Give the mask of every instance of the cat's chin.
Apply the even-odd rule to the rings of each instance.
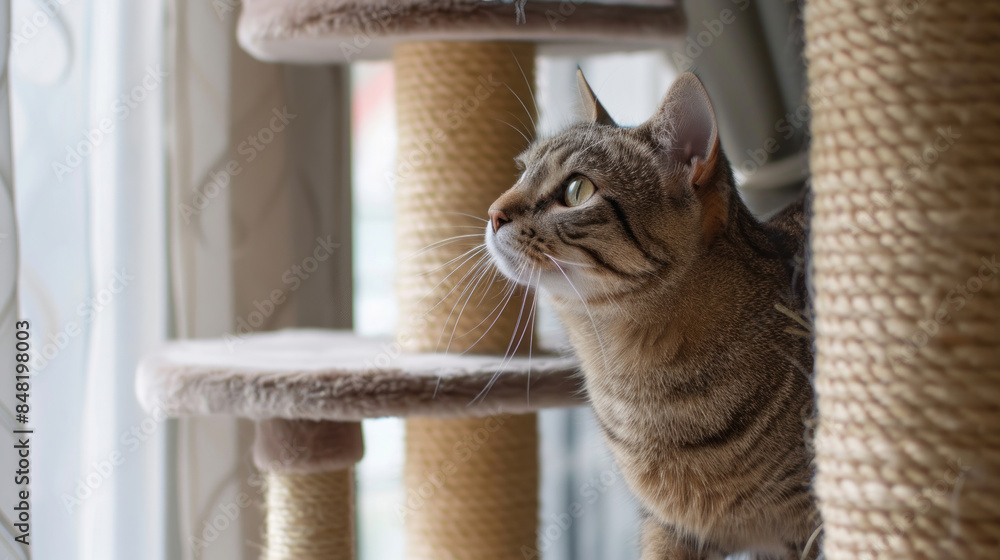
[[[486,240],[487,251],[492,262],[504,277],[518,284],[526,286],[537,284],[537,276],[535,268],[524,263],[524,257],[516,254],[505,248],[491,235],[487,235]]]
[[[511,254],[509,250],[501,248],[495,237],[491,232],[487,232],[485,239],[486,251],[491,262],[505,278],[520,283],[516,275],[517,261],[516,256]]]
[[[526,286],[530,284],[532,279],[528,273],[530,267],[519,264],[512,257],[505,254],[502,250],[492,247],[488,247],[488,252],[493,263],[504,277],[518,284]],[[519,269],[522,274],[517,274]]]

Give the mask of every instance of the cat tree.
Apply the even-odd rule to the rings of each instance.
[[[996,559],[1000,553],[1000,294],[996,261],[1000,238],[1000,3],[969,0],[942,2],[896,2],[892,0],[810,0],[805,13],[812,121],[812,166],[814,197],[812,241],[819,427],[816,442],[818,473],[816,486],[825,526],[824,553],[829,560],[908,559]]]
[[[596,48],[654,45],[681,28],[683,16],[672,1],[629,6],[570,2],[476,2],[469,0],[403,0],[383,3],[340,0],[246,0],[240,26],[243,47],[266,61],[336,63],[392,55],[396,62],[401,156],[416,156],[397,180],[401,269],[399,300],[404,319],[398,338],[407,353],[342,332],[297,331],[251,336],[232,354],[222,341],[178,342],[143,362],[138,390],[145,405],[174,415],[225,414],[258,419],[254,458],[268,476],[268,559],[353,558],[351,466],[362,456],[360,419],[384,416],[408,416],[406,485],[424,501],[406,520],[411,559],[517,558],[534,539],[537,486],[537,443],[533,413],[538,407],[575,405],[572,362],[555,358],[531,360],[531,402],[526,398],[527,360],[512,358],[485,399],[468,406],[501,365],[499,355],[449,356],[434,354],[441,329],[472,330],[453,350],[461,350],[485,332],[481,310],[453,318],[454,292],[422,319],[427,303],[452,289],[439,267],[460,254],[446,244],[410,260],[412,252],[455,233],[451,226],[469,225],[458,213],[480,215],[514,175],[508,164],[524,138],[492,117],[494,109],[530,136],[534,107],[528,102],[535,46],[581,53]],[[810,0],[806,14],[813,138],[811,160],[815,198],[812,229],[819,411],[816,487],[825,524],[824,554],[829,558],[995,559],[1000,539],[1000,339],[1000,295],[993,265],[1000,236],[1000,111],[997,106],[1000,78],[1000,4],[975,0],[897,3],[892,0]],[[502,354],[512,333],[521,333],[526,320],[511,311],[473,350]],[[487,438],[466,464],[447,463],[454,441]],[[444,135],[439,112],[474,100],[480,104]],[[484,101],[475,94],[483,79],[495,86]],[[476,295],[496,289],[488,281],[472,290]],[[382,357],[385,366],[365,365]]]
[[[483,216],[489,204],[512,184],[516,172],[512,159],[534,133],[535,110],[531,89],[536,49],[577,53],[660,46],[683,29],[683,16],[675,0],[652,0],[611,5],[605,2],[482,2],[471,0],[414,0],[355,2],[344,0],[244,0],[239,28],[243,48],[263,60],[302,63],[343,63],[392,55],[396,67],[399,165],[395,178],[399,267],[397,290],[401,321],[394,341],[370,341],[342,331],[293,331],[248,336],[233,349],[223,340],[177,342],[142,362],[137,389],[146,409],[159,409],[171,416],[224,414],[256,419],[255,464],[267,474],[267,560],[349,559],[354,557],[352,466],[363,456],[360,419],[390,416],[407,417],[405,485],[418,504],[404,504],[409,559],[484,560],[519,558],[536,545],[538,498],[538,443],[535,411],[544,407],[578,405],[581,401],[573,361],[557,357],[504,358],[515,336],[522,350],[532,345],[530,295],[517,290],[508,297],[493,276],[480,275],[459,244],[439,243],[459,232],[482,231],[485,225],[466,216]],[[493,305],[463,307],[463,302],[491,301],[497,295],[515,302],[496,315]]]

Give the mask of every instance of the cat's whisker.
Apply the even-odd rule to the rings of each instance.
[[[434,230],[440,229],[468,228],[483,229],[485,224],[478,225],[460,224],[446,224],[442,223],[440,224],[434,224],[433,227]]]
[[[441,279],[441,281],[428,291],[428,294],[424,296],[417,301],[418,305],[420,303],[429,296],[448,279],[451,275],[460,270],[463,265],[473,258],[481,251],[486,251],[485,243],[484,245],[474,248],[464,254],[470,254],[462,262],[455,266],[455,268]],[[463,255],[455,258],[462,258]]]
[[[780,303],[775,303],[774,308],[780,312],[793,320],[802,326],[808,331],[812,332],[813,325],[808,322],[797,313],[786,307]]]
[[[797,336],[801,337],[807,340],[812,340],[813,336],[810,332],[792,328],[791,327],[783,329],[783,332]]]
[[[531,130],[517,115],[512,112],[508,111],[507,113],[518,121],[518,122],[524,129],[529,131],[530,132]]]
[[[517,284],[508,280],[508,284],[509,288],[503,301],[494,308],[494,310],[498,310],[496,316],[491,323],[474,343],[468,346],[466,350],[462,352],[463,355],[467,353],[479,343],[490,331],[502,315],[504,310],[511,299],[517,288]],[[490,315],[487,315],[487,317],[475,327],[463,335],[462,336],[469,334],[479,327],[484,322],[494,313],[491,311]]]
[[[442,378],[443,377],[439,374],[436,381],[434,390],[432,394],[432,399],[436,398],[436,395],[439,389]],[[484,258],[480,258],[473,270],[480,267],[484,264]],[[450,319],[451,315],[454,311],[454,305],[452,310],[449,314],[448,320],[445,321],[445,325],[442,329],[442,336],[447,324]],[[486,268],[483,269],[483,274],[488,269],[489,265],[493,263],[487,259],[485,262]],[[440,336],[435,349],[436,350],[439,348],[441,340]],[[455,328],[457,328],[458,322],[461,317],[461,312],[457,320],[456,318]],[[473,291],[469,296],[470,300],[473,292],[474,293],[475,287],[473,287]],[[461,301],[462,295],[460,295],[458,301]],[[449,341],[449,346],[450,348],[451,341]],[[447,346],[445,352],[447,352],[448,348]],[[454,328],[453,330],[452,337],[454,334]],[[446,294],[445,299],[448,298]],[[465,293],[463,290],[463,295]],[[485,256],[488,257],[488,254]],[[464,311],[464,305],[463,308]]]
[[[806,543],[803,551],[800,557],[800,560],[806,560],[808,557],[814,544],[821,533],[823,528],[822,522],[813,532]]]
[[[432,269],[418,273],[414,276],[425,276],[433,273],[447,266],[455,261],[476,250],[485,248],[485,244],[480,244],[460,255],[448,261],[447,262]]]
[[[532,83],[527,77],[521,65],[516,56],[513,56],[512,50],[511,53],[518,68],[525,82],[535,110],[535,114],[538,115],[539,113],[539,109],[536,97],[534,93]]]
[[[564,260],[553,257],[550,255],[546,255],[551,259],[559,262],[565,264],[577,266],[587,268],[594,268],[592,264],[573,262]]]
[[[534,319],[535,311],[537,307],[537,291],[533,290],[532,295],[532,303],[528,315],[525,320],[525,326],[522,330],[521,335],[512,352],[510,352],[505,366],[502,362],[501,368],[490,382],[489,387],[493,385],[498,378],[504,367],[509,364],[514,358],[526,334],[531,333],[529,337],[528,372],[529,377],[528,381],[530,389],[530,364]],[[531,278],[535,276],[534,268],[529,276],[529,285],[531,285]],[[517,324],[520,325],[520,316]],[[539,269],[539,279],[541,272]]]
[[[529,336],[527,371],[526,399],[526,403],[530,405],[531,362],[533,343],[533,336],[535,321],[534,317],[536,313],[538,300],[537,291],[537,284],[536,282],[535,290],[533,297],[532,309],[528,319],[530,331]],[[538,281],[539,283],[542,271],[539,266]]]
[[[423,297],[417,301],[418,304],[435,291],[453,274],[479,253],[486,250],[486,243],[482,243],[458,256],[433,269],[419,273],[417,276],[423,276],[437,271],[464,257],[466,258],[460,263],[450,272]],[[438,302],[421,316],[425,316],[428,314],[448,297],[455,287]],[[439,375],[436,382],[434,391],[431,399],[435,398],[440,386],[441,380],[441,376]],[[483,226],[465,226],[455,225],[445,227],[462,227],[479,229]],[[436,245],[440,245],[443,242],[437,242],[421,250],[426,251]],[[452,241],[469,236],[458,236],[455,238],[450,238],[442,241]],[[482,263],[484,258],[488,257],[488,252],[485,256],[481,256],[476,266]],[[461,284],[461,280],[454,286],[456,287]],[[477,237],[482,234],[475,234]]]
[[[457,338],[462,338],[468,335],[477,329],[491,317],[504,302],[503,299],[510,296],[517,287],[516,283],[504,277],[503,279],[507,285],[498,295],[501,300],[485,317],[483,320],[461,335]],[[523,271],[527,264],[522,264],[518,271],[518,276],[522,270]],[[486,295],[485,291],[477,305],[481,304]],[[496,275],[498,270],[494,269],[494,278]],[[488,328],[486,332],[490,331]]]
[[[473,296],[477,288],[485,277],[492,263],[491,259],[486,259],[485,261],[481,260],[477,266],[480,270],[469,282],[471,289],[467,288],[468,294],[463,305],[456,318],[448,343],[445,348],[444,353],[448,352],[453,341],[455,333],[465,309]],[[455,308],[462,300],[465,295],[466,291],[462,292],[449,314],[449,322],[452,313],[454,313]],[[439,337],[438,347],[441,341]],[[447,325],[448,321],[444,324]]]
[[[492,272],[490,279],[487,281],[487,285],[492,285],[494,282],[499,271],[498,267],[494,266]],[[486,296],[489,292],[488,288],[487,290],[484,290],[480,298],[479,302],[477,302],[477,307],[482,304]]]
[[[485,272],[484,265],[488,266],[490,261],[488,254],[483,254],[467,273],[459,282],[460,285],[471,273],[472,277],[465,285],[462,291],[457,298],[446,319],[443,326],[434,351],[438,351],[445,331],[456,309],[468,292],[470,299],[473,292],[474,294],[474,286],[473,282],[476,278],[480,277],[480,273]],[[454,286],[457,290],[458,285]],[[473,290],[471,293],[470,288]]]
[[[533,128],[537,130],[537,125],[535,121],[527,107],[521,99],[508,84],[504,83],[505,87],[511,92],[521,105],[532,124]]]
[[[510,127],[519,133],[525,140],[526,144],[530,144],[532,142],[525,133],[521,130],[515,126],[510,123],[503,120],[494,118],[493,120],[497,121]]]
[[[506,283],[504,288],[494,299],[499,298],[501,301],[497,303],[495,307],[478,323],[467,331],[457,337],[460,339],[471,334],[492,317],[494,313],[496,313],[501,306],[505,304],[505,299],[510,297],[512,293],[516,290],[517,284],[506,279],[504,279]],[[489,332],[489,328],[481,335],[485,337],[485,332]],[[482,302],[482,297],[480,302]]]
[[[599,133],[596,122],[591,122],[588,126],[586,141],[589,142],[590,138],[595,137],[597,139],[580,150],[581,154],[585,153],[592,149],[602,142],[603,138]]]
[[[509,361],[513,356],[519,346],[520,342],[524,338],[525,329],[522,329],[521,336],[515,346],[514,342],[514,338],[517,334],[517,329],[521,324],[521,320],[526,302],[527,302],[528,290],[525,290],[518,316],[515,322],[515,328],[511,340],[505,353],[505,359]],[[534,275],[535,269],[534,265],[529,274],[529,284],[531,279]],[[500,367],[503,368],[503,362]],[[513,344],[513,351],[511,347]]]
[[[481,217],[469,214],[458,212],[447,211],[442,213],[446,214],[457,215],[472,218],[480,221],[485,223],[489,221],[489,220]]]
[[[463,267],[467,262],[476,257],[477,253],[473,253],[457,266],[436,285],[429,291],[427,295],[421,298],[416,303],[420,303],[435,291],[450,277]],[[424,316],[439,305],[459,286],[466,276],[464,276],[463,276],[448,293],[444,295],[440,301],[429,309],[423,314]],[[479,249],[479,251],[483,251],[485,247]],[[486,256],[479,256],[480,260]],[[470,274],[466,272],[466,275]]]
[[[478,234],[465,234],[454,236],[431,243],[410,255],[403,257],[404,261],[412,259],[438,247],[459,241],[462,239],[473,238],[479,238],[484,235],[480,233]]]
[[[592,143],[583,148],[580,152],[581,154],[585,153],[594,148],[602,142],[602,138],[598,135],[594,135],[599,137]]]
[[[561,266],[550,255],[543,253],[546,256],[551,259],[556,266],[563,275],[573,290],[578,296],[589,318],[594,330],[595,336],[598,342],[601,352],[602,358],[606,367],[608,366],[606,354],[604,348],[603,342],[601,338],[595,321],[589,307],[579,291],[577,289]]]
[[[482,255],[472,266],[456,283],[442,298],[439,302],[430,308],[425,313],[425,315],[447,300],[451,295],[478,267],[487,257],[486,255]]]
[[[426,251],[427,249],[436,247],[447,242],[461,239],[471,237],[481,237],[484,233],[477,233],[473,234],[461,234],[449,237],[435,241],[420,249],[417,254],[421,251]]]
[[[527,290],[525,290],[522,304],[515,322],[515,329],[512,334],[511,340],[508,346],[500,365],[482,391],[474,398],[472,402],[484,398],[488,392],[499,378],[503,371],[512,360],[524,337],[528,330],[526,326],[521,329],[520,337],[517,337],[517,331],[521,324],[521,320],[523,316],[528,294]],[[529,274],[529,279],[534,277],[535,269],[534,266]],[[532,310],[534,307],[534,300],[535,294],[533,291],[533,301]],[[529,311],[529,317],[526,321],[530,320],[531,313]],[[515,344],[515,338],[517,338],[517,342]]]
[[[475,397],[472,402],[473,404],[476,400],[485,399],[489,391],[499,379],[500,376],[516,355],[516,352],[523,340],[526,333],[530,330],[533,337],[533,320],[536,299],[533,297],[532,305],[529,309],[529,314],[525,320],[527,325],[521,332],[521,335],[514,346],[513,351],[508,353],[502,361],[500,365],[480,394]],[[531,338],[529,337],[528,376],[528,391],[530,391],[530,356]],[[525,397],[528,398],[528,392]]]

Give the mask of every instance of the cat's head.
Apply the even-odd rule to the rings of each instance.
[[[676,280],[726,231],[734,202],[731,171],[721,151],[715,117],[708,95],[697,77],[687,72],[677,79],[653,116],[635,129],[616,125],[579,72],[581,94],[588,119],[551,138],[536,141],[516,158],[523,172],[514,185],[490,206],[485,242],[495,263],[506,277],[523,284],[539,285],[557,295],[593,299],[638,289],[650,281],[669,282]]]

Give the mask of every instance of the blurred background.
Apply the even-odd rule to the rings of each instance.
[[[389,335],[395,327],[393,193],[386,174],[395,164],[394,76],[389,63],[359,63],[345,69],[267,64],[251,59],[235,44],[236,1],[14,0],[8,23],[12,42],[9,77],[19,264],[20,316],[32,318],[34,339],[41,349],[35,384],[34,558],[44,559],[229,559],[259,555],[262,517],[254,507],[212,532],[221,507],[245,493],[260,502],[248,453],[251,425],[237,420],[198,419],[150,423],[132,395],[138,357],[170,338],[219,336],[230,331],[291,265],[308,253],[317,234],[352,240],[259,329],[295,326],[352,327],[366,335]],[[540,110],[539,135],[551,135],[577,118],[576,66],[582,67],[599,98],[619,124],[636,125],[651,115],[677,73],[693,68],[705,82],[719,117],[722,141],[751,207],[763,216],[792,198],[805,181],[808,114],[804,97],[799,6],[796,1],[706,0],[687,3],[690,33],[668,50],[597,57],[540,59],[534,92]],[[542,506],[539,547],[546,560],[638,559],[636,506],[613,467],[591,413],[582,409],[542,412]],[[369,560],[402,559],[405,544],[400,520],[403,425],[398,419],[365,422],[366,455],[358,470],[360,557]],[[281,109],[311,117],[295,121],[250,157],[244,141]],[[543,299],[539,323],[543,343],[560,346],[562,333]],[[566,527],[558,519],[576,501],[586,506],[583,516]],[[21,548],[9,545],[10,519],[5,519],[8,558],[28,558]],[[105,476],[101,465],[117,450],[124,462]],[[733,17],[720,35],[711,32],[725,10]],[[250,171],[220,179],[229,161]],[[338,195],[328,186],[349,181],[351,188]],[[103,118],[113,125],[99,134]]]

